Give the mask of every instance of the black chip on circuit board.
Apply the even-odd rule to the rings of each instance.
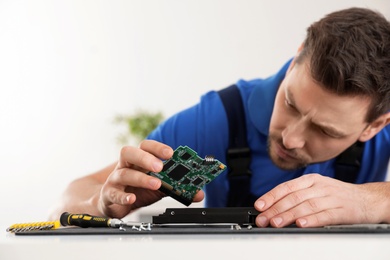
[[[181,164],[179,164],[172,169],[170,171],[168,174],[168,176],[174,180],[178,181],[182,179],[190,170],[185,166]]]

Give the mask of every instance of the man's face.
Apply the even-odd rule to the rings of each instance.
[[[291,170],[303,167],[308,164],[325,161],[335,157],[355,142],[360,136],[368,124],[364,121],[369,105],[369,99],[362,97],[343,97],[325,90],[311,78],[309,69],[304,61],[300,64],[296,64],[290,68],[280,86],[276,96],[273,112],[270,124],[270,133],[268,142],[269,150],[269,154],[273,162],[282,169]]]

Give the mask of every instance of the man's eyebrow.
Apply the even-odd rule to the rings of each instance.
[[[318,123],[316,123],[312,121],[312,124],[320,128],[326,133],[331,135],[335,137],[342,137],[347,136],[347,134],[333,127],[334,126]]]

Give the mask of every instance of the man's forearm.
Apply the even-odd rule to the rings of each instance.
[[[49,219],[54,220],[58,219],[61,214],[66,211],[72,213],[87,213],[93,215],[102,215],[98,208],[98,203],[101,189],[107,178],[116,166],[116,163],[114,163],[93,174],[77,179],[70,183],[62,195],[60,199],[54,206],[50,212]]]
[[[69,185],[58,202],[54,206],[51,211],[49,217],[50,220],[54,220],[59,219],[60,215],[64,212],[77,213],[87,213],[93,215],[102,215],[98,210],[97,204],[99,197],[100,190],[103,184],[92,178],[83,177],[85,178],[75,180]]]

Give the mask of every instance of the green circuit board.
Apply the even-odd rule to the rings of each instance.
[[[173,157],[165,161],[162,171],[158,173],[153,172],[149,172],[149,175],[159,178],[162,182],[161,191],[182,203],[188,206],[191,204],[196,193],[205,185],[209,183],[213,180],[226,169],[226,166],[212,156],[206,156],[205,158],[201,158],[196,152],[187,146],[179,146],[174,152]]]

